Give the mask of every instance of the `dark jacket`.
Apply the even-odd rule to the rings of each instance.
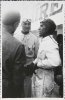
[[[25,60],[26,56],[25,58],[25,53],[24,46],[13,37],[12,35],[5,31],[3,31],[2,34],[2,95],[3,99],[5,96],[6,98],[9,97],[16,97],[20,98],[18,97],[23,97],[23,93],[24,93],[23,89],[24,81],[24,66]]]

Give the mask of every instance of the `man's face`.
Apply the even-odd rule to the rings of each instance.
[[[27,21],[25,22],[23,22],[22,25],[22,32],[25,34],[29,33],[31,27],[31,23]]]
[[[39,34],[39,36],[44,37],[45,35],[46,28],[44,24],[43,26],[43,23],[40,23]]]

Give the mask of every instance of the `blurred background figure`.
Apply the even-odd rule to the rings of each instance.
[[[57,36],[57,40],[59,48],[59,52],[61,60],[61,65],[56,68],[55,71],[55,80],[56,82],[59,86],[59,93],[60,97],[63,97],[63,35],[62,34],[58,34]]]
[[[39,43],[39,47],[37,57],[33,62],[35,65],[36,63],[38,68],[39,69],[35,70],[35,73],[32,78],[32,96],[35,97],[52,97],[54,86],[55,82],[54,81],[54,71],[53,69],[61,64],[61,61],[59,53],[59,49],[58,44],[56,40],[56,37],[57,35],[55,31],[56,27],[56,25],[53,20],[49,19],[46,19],[40,23],[39,36],[40,36]]]
[[[58,44],[59,48],[60,58],[61,56],[62,66],[63,64],[63,35],[62,34],[58,34],[57,39]]]
[[[26,60],[25,67],[26,67],[31,64],[34,59],[36,58],[38,48],[38,44],[37,37],[35,35],[31,33],[31,20],[29,19],[24,19],[22,22],[22,30],[20,36],[17,36],[16,34],[15,38],[16,38],[25,46]],[[28,73],[26,70],[26,74],[24,82],[24,87],[25,97],[31,97],[31,75],[29,74],[31,74],[28,70]],[[32,66],[31,65],[31,67],[32,67]],[[32,71],[32,70],[31,69],[31,71]]]
[[[24,87],[23,89],[24,85],[24,73],[23,75],[24,70],[25,56],[25,51],[24,46],[13,37],[13,35],[20,21],[20,16],[19,12],[17,12],[13,11],[13,12],[6,13],[4,17],[3,15],[2,26],[2,97],[5,98],[15,98],[24,97]]]

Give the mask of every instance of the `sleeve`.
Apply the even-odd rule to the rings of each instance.
[[[50,50],[50,52],[46,51],[49,53],[46,53],[46,57],[47,55],[46,59],[42,60],[39,60],[38,64],[37,65],[38,67],[42,67],[46,69],[51,68],[53,68],[59,66],[61,63],[61,61],[58,49],[53,49],[55,50]]]
[[[13,81],[14,85],[19,85],[19,86],[23,83],[24,75],[24,66],[26,59],[24,46],[20,45],[18,49],[17,50],[15,57],[14,65],[13,68],[14,66],[13,73]]]

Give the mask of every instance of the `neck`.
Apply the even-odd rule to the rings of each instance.
[[[8,25],[3,25],[3,27],[6,31],[12,35],[13,35],[14,32],[12,27]]]

